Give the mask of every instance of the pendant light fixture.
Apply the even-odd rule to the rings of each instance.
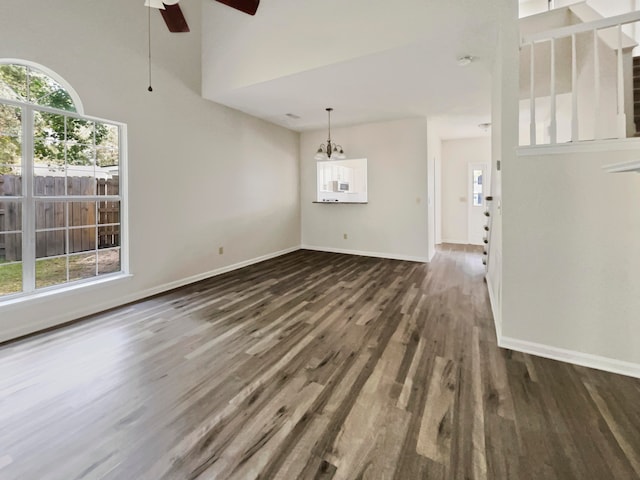
[[[321,144],[318,149],[314,159],[318,161],[326,161],[332,159],[332,155],[334,159],[346,159],[347,157],[342,147],[331,140],[331,113],[333,110],[333,108],[325,108],[328,113],[328,139],[326,144]]]

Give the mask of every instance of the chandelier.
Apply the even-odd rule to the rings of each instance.
[[[320,145],[314,158],[315,160],[320,161],[324,161],[332,159],[332,154],[335,159],[346,159],[347,157],[342,147],[331,140],[331,113],[333,110],[333,108],[325,108],[328,113],[328,139],[326,144],[324,143]]]

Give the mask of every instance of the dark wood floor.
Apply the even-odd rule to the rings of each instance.
[[[67,327],[0,348],[0,478],[4,480],[161,479],[446,479],[640,479],[640,381],[497,349],[479,253],[462,247],[444,246],[430,265],[325,253],[300,251],[206,281]]]

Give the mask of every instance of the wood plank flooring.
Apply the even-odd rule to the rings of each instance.
[[[0,480],[148,479],[153,480],[198,479],[545,479],[640,479],[640,381],[497,348],[479,251],[446,245],[429,265],[398,261],[306,251],[296,252],[100,315],[68,327],[0,347]]]

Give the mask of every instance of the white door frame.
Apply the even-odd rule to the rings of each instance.
[[[486,163],[468,163],[468,171],[467,194],[468,199],[467,224],[467,242],[472,245],[473,226],[472,221],[474,209],[479,209],[484,211],[486,204],[486,198],[487,194],[489,177]],[[483,174],[482,181],[483,189],[482,206],[473,206],[473,171],[477,169],[483,169]]]

